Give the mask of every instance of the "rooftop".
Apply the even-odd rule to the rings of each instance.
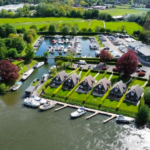
[[[146,56],[150,56],[150,46],[144,45],[144,46],[139,48],[138,51],[139,52]]]

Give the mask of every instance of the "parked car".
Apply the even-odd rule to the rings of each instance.
[[[141,68],[137,68],[137,72],[146,72],[146,70],[145,70],[140,67]]]
[[[95,65],[94,64],[93,69],[96,69],[97,66]]]
[[[109,50],[111,48],[107,47],[104,47],[104,50]]]
[[[78,64],[84,65],[88,63],[85,62],[85,60],[79,60]]]
[[[80,69],[84,68],[83,67],[83,65],[80,65]]]
[[[88,69],[91,69],[91,66],[88,66]]]

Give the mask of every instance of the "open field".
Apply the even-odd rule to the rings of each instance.
[[[140,14],[145,13],[149,10],[143,10],[131,9],[130,10],[128,6],[124,7],[126,6],[122,7],[120,5],[120,7],[115,9],[111,9],[101,10],[102,13],[106,12],[107,13],[111,14],[112,16],[116,16],[130,14]],[[125,9],[118,9],[120,8],[127,8]]]
[[[103,22],[99,20],[87,20],[75,18],[56,18],[50,17],[52,18],[6,18],[0,19],[0,24],[8,23],[14,25],[17,29],[25,27],[23,28],[29,29],[30,26],[35,24],[36,25],[40,28],[44,26],[44,25],[48,25],[53,24],[53,23],[58,24],[58,32],[62,26],[62,24],[70,24],[70,26],[73,26],[74,24],[78,24],[80,30],[81,29],[85,27],[88,28],[92,28],[94,32],[96,26],[99,26],[104,27]],[[125,26],[125,30],[130,34],[132,34],[134,30],[142,30],[142,27],[135,23],[127,22],[106,22],[106,28],[113,30],[122,29],[120,28],[124,25]],[[124,12],[123,9],[122,11]]]

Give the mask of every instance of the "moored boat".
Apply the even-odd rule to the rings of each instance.
[[[38,62],[34,65],[34,69],[35,67],[36,69],[42,66],[43,64],[44,66],[44,62]]]
[[[16,82],[12,89],[14,91],[18,90],[21,86],[22,84],[21,80],[20,82]]]
[[[47,110],[51,108],[55,107],[56,103],[55,101],[48,101],[39,107],[41,111],[42,110]]]
[[[21,80],[25,80],[33,73],[34,69],[33,68],[29,70],[25,73],[23,75],[21,79]]]
[[[47,102],[46,100],[35,95],[31,95],[31,99],[32,97],[35,101],[41,103],[39,104],[43,104]]]
[[[44,82],[49,78],[49,74],[44,74],[41,78],[41,82]]]
[[[74,118],[78,117],[86,113],[86,111],[84,107],[80,107],[80,108],[76,110],[78,111],[76,111],[72,113],[71,112],[71,117]]]
[[[133,118],[122,116],[124,115],[120,115],[116,118],[116,122],[121,123],[128,123],[126,124],[131,123],[135,120]]]
[[[28,106],[35,107],[39,107],[40,105],[40,103],[36,101],[32,98],[25,98],[23,104]]]

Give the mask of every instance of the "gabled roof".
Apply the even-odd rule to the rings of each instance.
[[[115,83],[112,88],[111,90],[114,90],[112,89],[116,88],[120,89],[120,91],[122,94],[125,88],[126,90],[126,84],[124,84],[122,80],[120,81]]]
[[[86,77],[85,77],[80,84],[84,82],[85,80],[87,82],[89,86],[92,86],[93,82],[95,82],[95,78],[94,78],[90,75]]]
[[[103,85],[105,90],[107,90],[108,85],[112,84],[111,83],[111,81],[107,80],[106,76],[105,78],[99,80],[95,86],[95,87],[100,84]]]
[[[68,75],[64,70],[60,72],[55,76],[61,77],[59,78],[61,79],[59,80],[64,81],[65,77],[68,77]]]
[[[77,78],[79,81],[80,77],[81,76],[77,75],[77,73],[75,73],[71,74],[68,78],[67,77],[65,81],[69,79],[71,79],[73,82],[75,86],[77,83]]]
[[[134,91],[136,94],[138,98],[142,95],[143,90],[144,89],[140,87],[139,84],[135,84],[137,85],[131,87],[127,93],[127,94],[131,92],[132,91]]]

